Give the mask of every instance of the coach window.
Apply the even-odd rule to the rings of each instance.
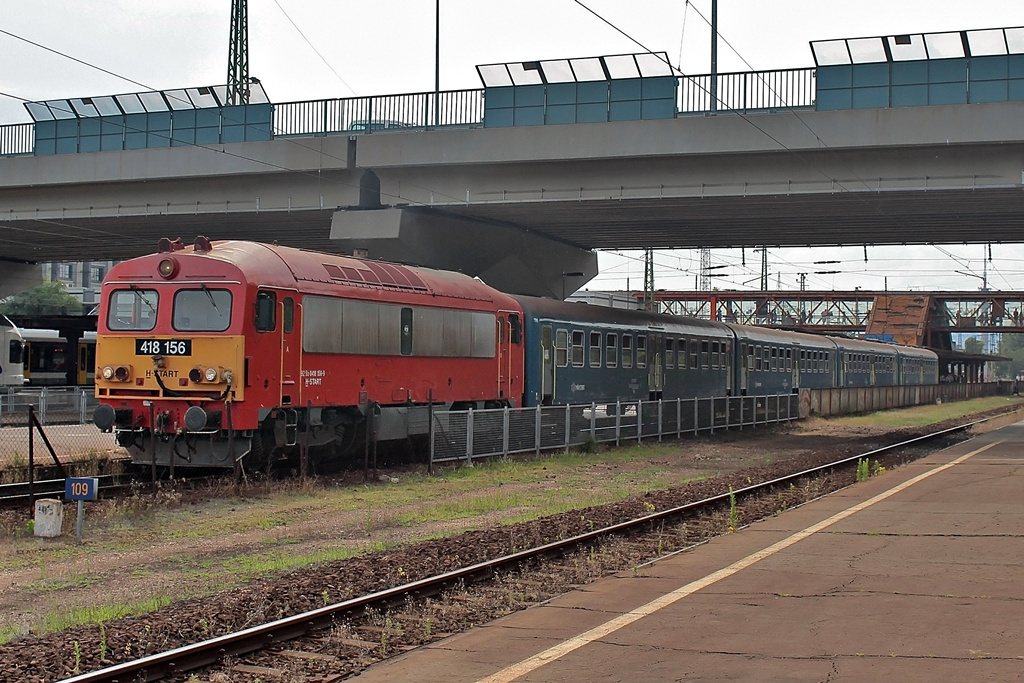
[[[584,364],[584,332],[580,330],[574,330],[571,337],[572,341],[572,365],[575,367],[582,367]]]
[[[674,369],[675,363],[675,340],[671,338],[666,338],[665,357],[665,369]]]
[[[771,361],[770,368],[771,371],[778,371],[778,349],[775,347],[771,347],[770,354]]]
[[[711,343],[711,367],[716,370],[719,366],[720,352],[720,343],[716,341]]]
[[[276,325],[276,293],[262,290],[257,293],[255,326],[258,331],[271,331],[275,329]]]
[[[123,289],[112,292],[109,302],[107,324],[109,329],[114,330],[148,331],[154,328],[159,300],[159,296],[156,290],[150,289],[141,289],[133,286],[129,289]]]
[[[785,353],[786,359],[786,371],[791,372],[793,368],[792,349],[786,349]]]
[[[606,355],[607,368],[616,368],[618,359],[618,338],[617,333],[608,333],[606,337],[607,342]]]
[[[708,369],[710,364],[710,343],[706,340],[701,340],[701,346],[700,369]]]
[[[829,374],[831,371],[830,352],[824,352],[824,371]]]
[[[646,344],[647,338],[643,335],[638,335],[636,339],[636,353],[637,367],[640,368],[646,367],[646,351],[647,353]]]
[[[567,367],[568,363],[568,332],[563,329],[556,330],[555,353],[556,367]]]
[[[633,365],[633,359],[632,336],[625,333],[622,337],[622,368],[631,368]]]
[[[591,367],[601,367],[601,332],[591,332],[589,340],[589,363]]]
[[[698,340],[694,339],[689,339],[689,362],[688,369],[698,369],[699,366],[698,361],[698,355],[699,351]]]
[[[408,307],[402,307],[400,316],[401,332],[400,351],[401,355],[407,356],[412,355],[413,343],[413,309]]]
[[[753,345],[745,345],[745,361],[746,369],[750,371],[754,370],[756,364],[754,352],[755,348]]]

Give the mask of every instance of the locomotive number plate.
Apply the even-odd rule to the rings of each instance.
[[[143,339],[137,338],[135,341],[135,355],[192,356],[192,339]]]

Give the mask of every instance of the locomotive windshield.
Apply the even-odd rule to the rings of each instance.
[[[223,289],[211,289],[204,286],[199,289],[184,289],[177,292],[174,297],[173,317],[172,324],[174,331],[200,331],[223,332],[229,327],[231,316],[232,295],[230,291]]]
[[[117,290],[112,293],[109,304],[107,324],[109,329],[113,330],[134,331],[148,331],[154,328],[156,321],[156,315],[159,299],[158,291],[151,289],[140,289],[133,286],[132,288]]]

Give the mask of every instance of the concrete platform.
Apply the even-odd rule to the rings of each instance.
[[[375,665],[356,679],[363,682],[404,681],[455,683],[466,681],[663,681],[686,680],[805,681],[1024,681],[1024,426],[1022,422],[979,437],[689,551],[665,558],[643,569],[610,577],[546,603]]]

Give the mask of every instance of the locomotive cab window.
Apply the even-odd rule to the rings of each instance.
[[[208,331],[223,332],[230,326],[232,296],[230,291],[223,289],[211,289],[204,286],[199,289],[182,289],[175,293],[173,303],[172,328],[177,331]]]
[[[518,345],[522,343],[522,322],[518,313],[511,313],[509,317],[510,331],[510,340],[512,344]]]
[[[294,328],[294,300],[290,297],[285,297],[283,303],[284,333],[291,333]]]
[[[151,330],[155,327],[159,298],[158,291],[151,289],[142,289],[134,287],[128,289],[123,289],[112,292],[109,300],[107,326],[110,330],[127,331],[146,331]]]
[[[8,362],[13,365],[20,365],[22,362],[22,342],[16,339],[12,339],[10,342],[9,354],[9,358]]]
[[[263,332],[272,331],[276,328],[276,293],[267,291],[261,291],[257,292],[255,325],[256,329]]]

